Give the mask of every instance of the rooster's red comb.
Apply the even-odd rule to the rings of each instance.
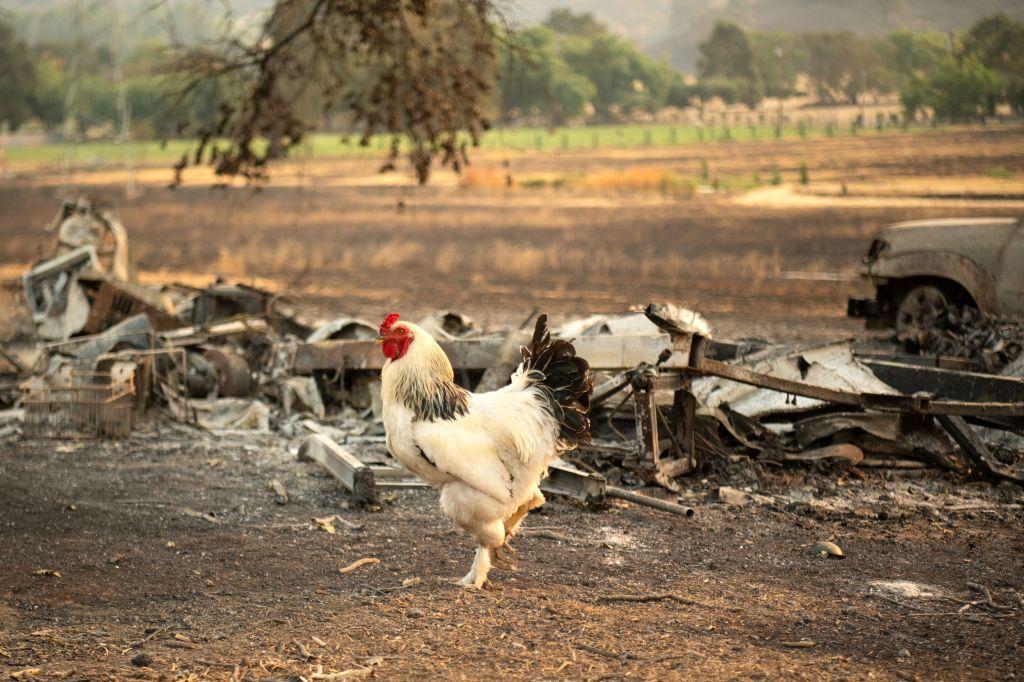
[[[379,327],[379,332],[382,337],[388,334],[393,324],[399,319],[400,315],[397,313],[389,313]]]

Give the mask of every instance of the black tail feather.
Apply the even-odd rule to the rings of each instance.
[[[576,356],[576,351],[571,340],[556,339],[552,340],[547,327],[547,314],[541,314],[537,320],[534,333],[529,345],[521,348],[525,369],[532,374],[536,373],[537,386],[542,387],[549,401],[551,412],[560,423],[560,438],[569,447],[573,448],[582,443],[589,443],[591,438],[588,411],[593,386],[589,374],[589,363],[584,359]]]

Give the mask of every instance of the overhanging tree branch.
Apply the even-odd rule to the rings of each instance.
[[[209,163],[219,176],[241,176],[254,183],[267,179],[267,162],[287,155],[326,114],[342,114],[363,144],[379,133],[392,136],[386,168],[393,168],[404,147],[420,182],[425,182],[435,160],[459,170],[466,161],[465,146],[459,142],[463,131],[474,145],[490,123],[485,104],[493,84],[499,14],[492,0],[278,0],[262,28],[247,40],[234,35],[207,46],[180,50],[174,65],[181,97],[196,99],[218,93],[216,115],[187,129],[199,139],[198,148],[177,164],[178,176],[190,164]]]

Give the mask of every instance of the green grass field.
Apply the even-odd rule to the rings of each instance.
[[[484,150],[549,151],[583,149],[626,149],[701,144],[718,144],[756,140],[805,138],[856,134],[869,135],[904,130],[898,127],[886,127],[879,130],[872,127],[855,131],[849,126],[788,126],[778,131],[773,125],[700,127],[668,124],[623,124],[601,126],[549,128],[498,128],[487,132],[480,142]],[[173,140],[165,143],[158,141],[140,141],[120,144],[108,141],[92,141],[75,144],[55,143],[29,147],[12,146],[7,149],[8,162],[14,164],[61,164],[66,162],[76,167],[88,167],[123,164],[129,159],[140,166],[176,160],[189,151],[193,144],[186,140]],[[328,158],[384,153],[391,145],[387,136],[375,136],[367,146],[360,145],[357,137],[346,137],[336,133],[316,133],[308,138],[304,153],[313,157]]]

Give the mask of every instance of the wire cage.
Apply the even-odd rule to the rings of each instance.
[[[55,387],[40,383],[22,385],[24,411],[23,434],[28,437],[55,438],[108,437],[115,438],[129,436],[134,423],[136,390],[133,373],[115,378],[104,372],[71,371],[69,386]]]

